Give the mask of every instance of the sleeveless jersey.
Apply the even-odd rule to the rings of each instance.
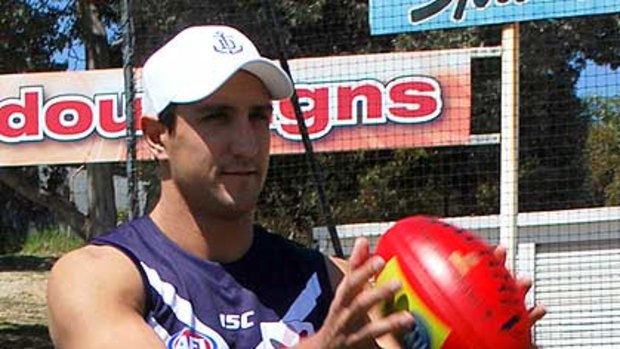
[[[333,295],[323,257],[319,252],[308,249],[258,227],[254,227],[254,240],[248,252],[239,260],[232,263],[217,263],[200,259],[187,253],[163,234],[149,217],[143,217],[126,224],[107,234],[94,238],[92,244],[114,246],[123,252],[133,261],[140,273],[145,287],[145,320],[166,344],[167,348],[176,349],[194,348],[207,349],[226,349],[230,348],[265,349],[287,347],[297,344],[302,337],[312,334],[321,327]]]

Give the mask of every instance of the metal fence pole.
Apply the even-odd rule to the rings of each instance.
[[[136,166],[137,161],[136,156],[135,116],[134,103],[135,98],[133,66],[134,44],[134,31],[133,22],[131,14],[132,4],[132,0],[125,0],[121,1],[123,41],[123,62],[126,124],[126,133],[127,153],[126,168],[128,188],[129,206],[129,219],[135,218],[139,215],[138,186]]]

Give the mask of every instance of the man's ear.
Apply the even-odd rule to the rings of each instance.
[[[159,121],[149,117],[142,117],[140,123],[141,121],[141,128],[145,139],[149,149],[153,155],[156,159],[160,160],[166,157],[165,154],[166,152],[164,144],[164,140],[168,134],[168,130],[166,126]]]

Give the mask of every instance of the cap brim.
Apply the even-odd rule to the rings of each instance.
[[[287,98],[291,96],[293,92],[293,83],[287,74],[279,66],[268,60],[264,59],[256,59],[243,64],[240,68],[251,73],[260,79],[270,93],[272,99],[279,100]]]

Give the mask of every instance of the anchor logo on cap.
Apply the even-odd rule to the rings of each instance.
[[[231,35],[226,35],[222,32],[217,32],[214,36],[218,41],[217,45],[212,46],[216,52],[228,54],[235,54],[239,53],[243,51],[243,46],[236,43]]]

